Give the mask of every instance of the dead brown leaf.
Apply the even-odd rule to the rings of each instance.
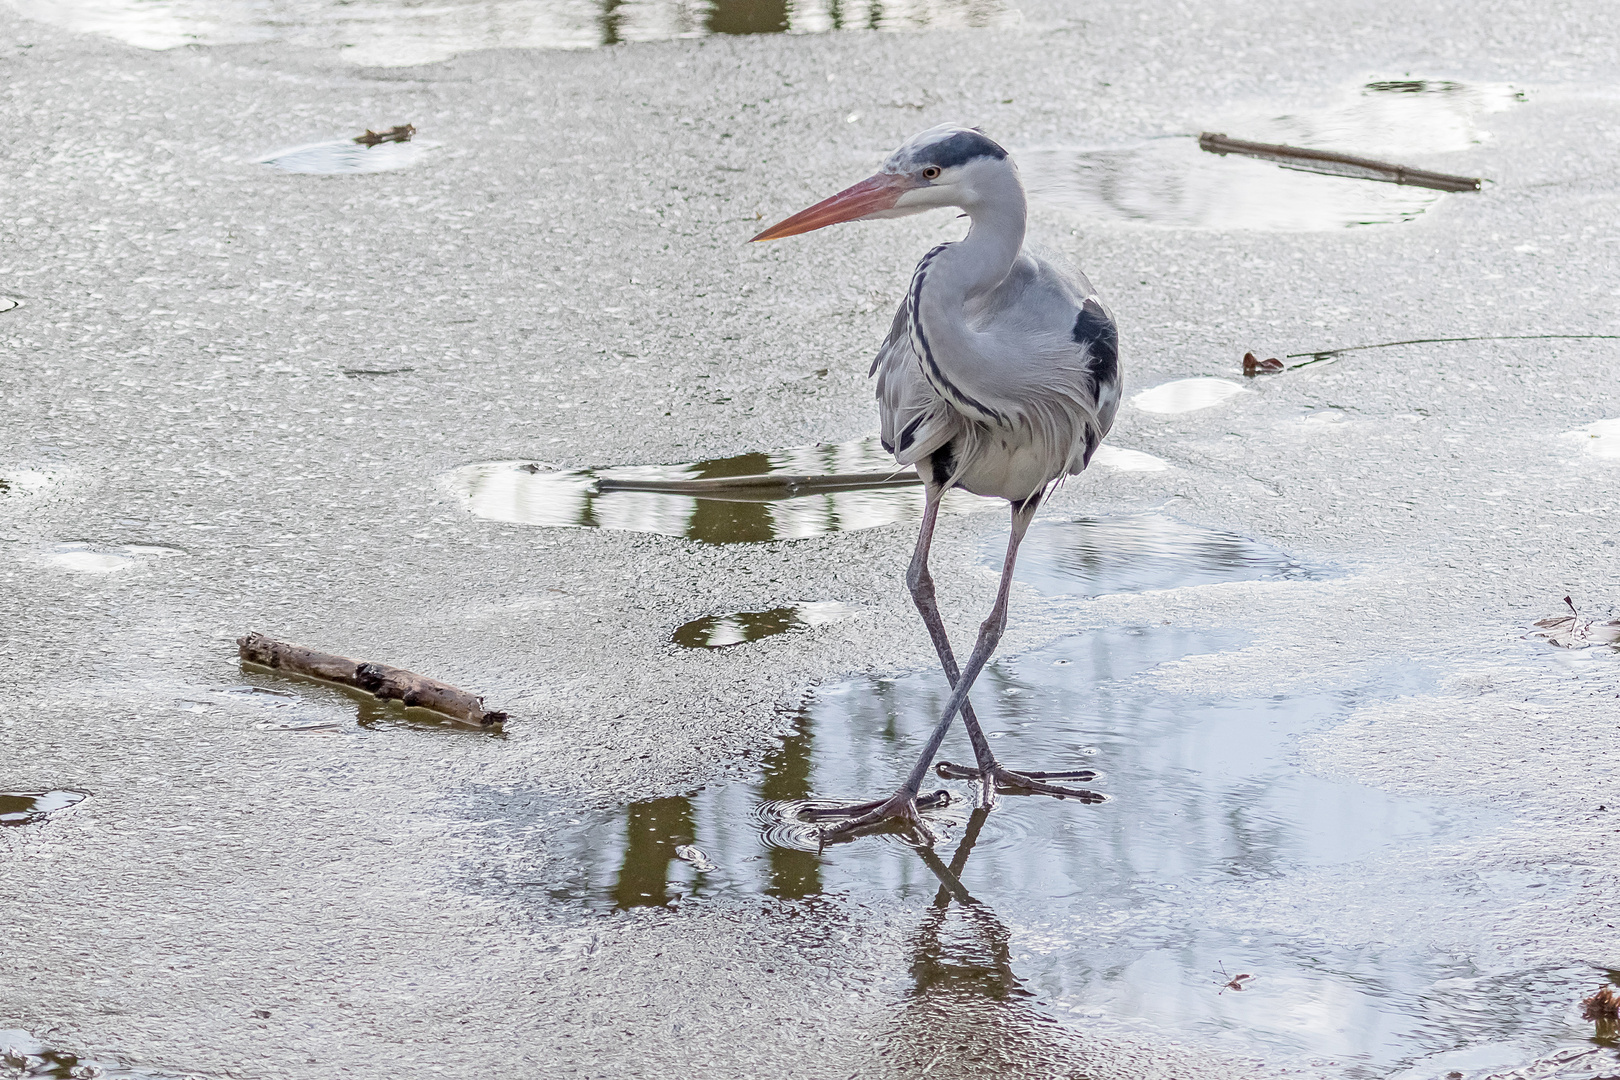
[[[1620,1020],[1620,995],[1612,986],[1606,986],[1582,1000],[1582,1017],[1590,1021],[1613,1023]]]
[[[1261,361],[1251,352],[1246,352],[1243,359],[1242,369],[1244,376],[1252,378],[1262,374],[1272,374],[1282,372],[1285,366],[1282,361],[1276,358],[1269,358]]]
[[[1620,620],[1599,621],[1583,618],[1568,595],[1564,600],[1571,614],[1538,620],[1534,625],[1537,629],[1527,636],[1541,638],[1558,647],[1572,649],[1582,649],[1593,645],[1620,643]]]

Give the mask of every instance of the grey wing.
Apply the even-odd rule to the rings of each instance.
[[[877,378],[876,395],[879,405],[882,445],[902,465],[911,465],[926,458],[957,435],[965,421],[939,394],[925,376],[913,346],[907,305],[903,302],[897,311],[889,335],[875,357],[868,374]]]
[[[983,300],[981,309],[972,313],[980,329],[1019,343],[997,368],[1004,398],[996,403],[1033,426],[1053,468],[1070,473],[1081,472],[1112,425],[1122,394],[1116,323],[1083,273],[1060,268],[1046,259],[1028,252],[1021,256],[1001,286]]]

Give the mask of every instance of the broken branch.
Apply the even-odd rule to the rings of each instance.
[[[417,130],[410,123],[394,127],[384,132],[374,132],[369,129],[361,136],[353,137],[353,142],[370,147],[386,142],[394,142],[401,143],[409,141]]]
[[[400,700],[404,705],[429,709],[466,724],[487,727],[507,719],[508,713],[485,710],[482,698],[445,683],[418,675],[405,669],[374,663],[362,662],[273,639],[261,634],[251,632],[237,641],[241,661],[280,672],[337,684],[363,690],[383,699]]]
[[[1341,153],[1234,139],[1222,133],[1203,132],[1198,138],[1201,150],[1221,155],[1236,154],[1270,160],[1294,168],[1323,173],[1451,192],[1476,191],[1482,187],[1482,179],[1445,174]]]
[[[921,478],[912,470],[894,470],[883,472],[824,475],[800,475],[764,474],[684,480],[638,479],[602,477],[596,481],[597,490],[604,493],[635,491],[682,495],[725,501],[769,501],[820,493],[921,485]]]

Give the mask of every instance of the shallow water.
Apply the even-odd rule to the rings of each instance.
[[[88,792],[64,789],[32,792],[0,791],[0,826],[18,826],[36,823],[57,812],[78,804],[89,796]]]
[[[1591,966],[1492,971],[1415,945],[1343,946],[1331,935],[1289,936],[1219,916],[1226,903],[1270,882],[1389,856],[1494,824],[1486,810],[1407,797],[1311,774],[1295,764],[1298,741],[1370,701],[1425,691],[1436,674],[1409,662],[1371,671],[1354,689],[1255,696],[1167,692],[1154,683],[1155,668],[1183,657],[1241,648],[1240,632],[1154,626],[1097,629],[991,665],[972,696],[998,755],[1014,767],[1100,770],[1087,786],[1110,794],[1104,805],[1004,795],[994,811],[974,810],[972,784],[931,780],[957,797],[928,818],[943,838],[932,852],[915,849],[894,836],[873,836],[819,850],[819,838],[796,814],[810,800],[874,797],[892,791],[920,748],[947,692],[938,672],[852,679],[819,689],[755,779],[595,814],[559,809],[582,818],[569,841],[571,873],[551,883],[553,899],[608,911],[765,896],[802,902],[821,896],[909,899],[918,917],[909,971],[898,972],[908,1016],[977,1017],[963,1037],[1053,1020],[1094,1031],[1151,1031],[1370,1078],[1407,1068],[1426,1078],[1454,1065],[1473,1077],[1563,1048],[1591,1046],[1567,1006],[1592,988]],[[1030,531],[1021,579],[1050,594],[1097,594],[1320,574],[1267,544],[1150,515],[1094,521],[1042,522]],[[941,756],[966,763],[972,757],[958,726]],[[1466,912],[1470,897],[1440,895],[1425,902]]]
[[[1233,533],[1196,527],[1162,514],[1137,515],[1069,521],[1038,521],[1031,527],[1020,550],[1016,578],[1046,595],[1103,595],[1251,580],[1306,580],[1323,576],[1323,572],[1299,562],[1276,547]],[[986,544],[985,565],[1000,567],[1004,554],[1004,542]]]
[[[1109,147],[1026,149],[1017,154],[1026,183],[1034,199],[1088,216],[1184,228],[1314,231],[1411,221],[1446,196],[1436,191],[1318,173],[1232,155],[1220,156],[1200,150],[1195,132]],[[1232,137],[1397,160],[1398,164],[1444,169],[1442,155],[1468,149],[1488,138],[1487,118],[1525,100],[1521,93],[1508,85],[1405,79],[1367,83],[1322,108],[1278,115],[1258,113],[1209,118],[1207,125]]]
[[[913,472],[899,469],[874,437],[850,442],[746,454],[685,464],[619,467],[590,471],[556,471],[532,462],[507,461],[466,465],[445,477],[445,482],[477,516],[494,520],[550,527],[595,527],[655,533],[719,544],[806,538],[921,519],[923,492]],[[682,484],[749,476],[785,477],[783,484],[711,492],[703,497],[678,492]],[[1005,506],[962,492],[951,492],[942,506],[949,513]],[[843,489],[802,492],[790,479],[813,477],[812,489],[834,476],[853,478]],[[676,490],[623,490],[615,484],[648,486],[672,485]]]
[[[834,601],[800,603],[761,611],[747,611],[706,616],[684,623],[673,632],[670,641],[687,648],[717,649],[835,622],[848,617],[857,609],[852,605]]]
[[[1571,440],[1585,453],[1598,458],[1607,459],[1620,459],[1620,417],[1595,421],[1581,428],[1564,434],[1565,438]]]
[[[46,555],[47,561],[60,568],[79,573],[103,574],[116,572],[137,565],[141,560],[171,557],[184,554],[180,549],[158,545],[106,545],[85,541],[70,541],[54,545]]]
[[[282,171],[318,175],[362,174],[399,170],[416,164],[440,144],[426,141],[386,142],[371,146],[356,143],[351,139],[341,139],[279,150],[258,159],[256,163],[269,165]]]
[[[430,5],[401,0],[2,0],[22,15],[74,31],[101,34],[141,48],[166,49],[186,45],[221,45],[279,41],[309,48],[332,48],[357,65],[389,67],[438,62],[464,52],[500,48],[579,49],[630,42],[725,34],[814,33],[846,29],[907,30],[926,28],[957,29],[1015,23],[1018,11],[1005,0],[539,0],[444,0]]]
[[[0,1029],[0,1080],[136,1080],[182,1080],[175,1074],[155,1072],[129,1067],[114,1059],[93,1059],[57,1049],[36,1039],[26,1031]]]
[[[643,803],[588,819],[572,843],[577,873],[551,895],[597,907],[673,906],[714,897],[896,896],[931,905],[913,973],[918,988],[939,992],[935,977],[948,970],[952,994],[1032,996],[1048,1016],[1094,1028],[1123,1024],[1299,1060],[1334,1058],[1348,1076],[1381,1076],[1426,1057],[1494,1046],[1481,1064],[1513,1064],[1581,1034],[1551,1003],[1575,1001],[1592,968],[1489,972],[1414,945],[1353,948],[1230,925],[1216,915],[1229,895],[1280,877],[1399,851],[1489,824],[1485,814],[1310,775],[1292,763],[1296,741],[1370,699],[1420,690],[1429,674],[1413,667],[1377,671],[1360,690],[1235,699],[1162,693],[1145,676],[1164,661],[1241,646],[1239,635],[1154,627],[1096,631],[992,667],[974,696],[998,754],[1009,763],[1041,768],[1097,767],[1112,801],[1101,806],[1006,796],[994,812],[970,811],[969,785],[951,784],[961,801],[929,816],[942,835],[936,863],[893,837],[871,837],[818,852],[816,836],[791,813],[810,798],[866,798],[893,790],[945,697],[943,679],[932,673],[844,682],[820,691],[756,780]],[[944,755],[970,761],[958,732]],[[952,897],[976,901],[968,909],[939,913]],[[1240,990],[1222,989],[1237,974],[1252,974]]]
[[[1131,404],[1144,411],[1161,414],[1174,414],[1195,411],[1215,406],[1250,391],[1236,383],[1221,379],[1201,377],[1172,381],[1141,391],[1130,398]]]
[[[282,732],[304,736],[335,736],[392,730],[421,733],[458,732],[505,739],[502,724],[482,726],[461,723],[431,710],[405,706],[397,700],[385,700],[358,689],[287,675],[254,665],[241,665],[242,684],[195,690],[180,700],[186,711],[203,712],[219,709],[243,715],[248,727],[258,731]]]

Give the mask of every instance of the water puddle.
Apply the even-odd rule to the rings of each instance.
[[[467,465],[447,475],[446,484],[477,516],[493,520],[550,527],[597,527],[668,535],[717,544],[806,538],[920,519],[923,492],[914,472],[899,469],[874,437],[851,442],[753,453],[686,464],[618,467],[589,471],[560,471],[533,462],[507,461]],[[945,497],[944,510],[958,512],[1001,507],[1000,502],[954,491]]]
[[[32,824],[43,820],[50,815],[78,804],[89,796],[88,792],[65,789],[37,792],[0,791],[0,826],[18,826]]]
[[[1173,381],[1139,392],[1130,399],[1132,404],[1143,411],[1161,414],[1173,414],[1189,412],[1211,407],[1248,392],[1242,385],[1216,378],[1201,377]]]
[[[1112,796],[1102,806],[1005,795],[993,812],[974,808],[970,783],[932,780],[957,797],[928,815],[942,841],[930,852],[883,835],[821,849],[797,812],[815,799],[872,797],[892,791],[922,745],[948,689],[938,672],[855,678],[818,689],[755,779],[595,814],[564,806],[541,813],[569,816],[566,869],[546,883],[552,900],[608,911],[701,904],[716,899],[840,897],[854,911],[868,898],[907,902],[918,924],[891,1006],[909,1019],[973,1016],[977,1035],[1056,1022],[1103,1036],[1152,1034],[1368,1080],[1405,1070],[1427,1079],[1455,1067],[1471,1078],[1592,1043],[1573,1005],[1592,988],[1595,968],[1579,963],[1524,970],[1433,952],[1416,942],[1346,944],[1308,919],[1257,917],[1247,907],[1256,888],[1279,895],[1278,913],[1321,904],[1329,922],[1345,875],[1374,890],[1388,877],[1390,902],[1452,911],[1459,924],[1477,916],[1481,891],[1536,888],[1540,880],[1462,881],[1455,892],[1401,899],[1402,853],[1496,824],[1481,807],[1409,797],[1317,775],[1298,765],[1299,741],[1374,701],[1429,691],[1435,674],[1410,661],[1369,670],[1353,689],[1248,695],[1167,689],[1156,671],[1184,657],[1236,650],[1248,644],[1242,632],[1158,626],[1097,629],[991,665],[973,695],[998,754],[1015,767],[1098,770],[1090,786]],[[1027,542],[1023,579],[1052,594],[1094,594],[1312,574],[1282,552],[1250,539],[1148,516],[1037,525]],[[941,757],[972,761],[959,726]],[[917,1054],[917,1033],[896,1039],[893,1054]]]
[[[707,616],[687,622],[673,632],[671,642],[687,648],[717,649],[835,622],[847,618],[858,610],[854,605],[833,601],[799,603],[762,611],[751,611]]]
[[[1586,454],[1603,459],[1620,459],[1620,418],[1598,420],[1581,428],[1563,434],[1563,438],[1575,441]]]
[[[352,733],[397,730],[423,733],[444,732],[469,732],[504,740],[502,724],[479,726],[464,724],[430,710],[405,706],[397,700],[383,700],[361,690],[313,680],[280,676],[258,666],[242,665],[244,684],[203,690],[180,700],[185,711],[206,712],[216,709],[247,712],[252,730],[295,734],[308,737],[333,737]]]
[[[112,1059],[94,1059],[53,1048],[36,1039],[26,1031],[0,1029],[0,1080],[93,1080],[195,1080],[193,1074],[175,1074],[134,1068]]]
[[[19,470],[0,474],[0,496],[33,494],[49,486],[51,480],[47,474],[29,470]]]
[[[1188,228],[1313,231],[1410,221],[1445,197],[1442,192],[1303,170],[1252,159],[1205,153],[1194,136],[1171,136],[1120,147],[1020,151],[1019,166],[1033,198],[1092,217]],[[1436,156],[1465,150],[1487,139],[1486,119],[1525,100],[1513,87],[1426,80],[1368,82],[1333,107],[1280,115],[1231,115],[1210,126],[1239,138],[1390,159],[1427,168]]]
[[[1093,455],[1090,468],[1100,468],[1104,471],[1129,472],[1160,472],[1169,470],[1172,466],[1165,460],[1141,451],[1114,447],[1105,443],[1097,449]]]
[[[1240,535],[1191,525],[1162,514],[1138,515],[1064,522],[1037,521],[1030,529],[1022,547],[1016,573],[1017,579],[1046,595],[1097,596],[1252,580],[1311,580],[1325,576],[1278,549]],[[1005,543],[998,541],[986,547],[985,564],[1000,568]]]
[[[1372,1078],[1423,1062],[1468,1061],[1474,1069],[1510,1067],[1587,1037],[1569,1007],[1591,988],[1593,968],[1580,964],[1529,970],[1491,969],[1412,944],[1342,945],[1332,938],[1219,915],[1253,888],[1368,860],[1366,875],[1393,874],[1400,851],[1481,827],[1484,813],[1308,774],[1295,763],[1297,741],[1368,701],[1425,690],[1428,673],[1405,665],[1378,671],[1355,691],[1250,697],[1171,693],[1154,688],[1152,670],[1179,657],[1241,647],[1240,634],[1153,627],[1098,630],[993,666],[974,697],[1002,759],[1030,767],[1098,769],[1112,800],[1100,807],[1009,796],[992,812],[972,809],[968,784],[953,784],[959,801],[929,816],[944,838],[934,852],[918,852],[895,838],[873,837],[818,852],[816,836],[794,813],[814,798],[875,796],[893,789],[923,741],[947,689],[938,674],[849,681],[821,689],[753,784],[731,784],[586,817],[570,841],[573,875],[554,881],[552,897],[606,910],[679,905],[715,898],[901,897],[922,911],[907,996],[944,993],[1032,1002],[1045,1016],[1098,1033],[1152,1030],[1299,1063],[1337,1062],[1336,1074]],[[1477,897],[1423,896],[1427,911],[1450,903],[1466,919]],[[946,745],[946,758],[972,760],[959,731]]]
[[[846,29],[913,30],[926,28],[957,29],[1015,24],[1019,13],[1007,0],[645,0],[449,0],[428,5],[403,0],[0,0],[24,16],[76,32],[100,34],[143,48],[283,42],[299,47],[337,49],[351,64],[391,67],[439,62],[461,53],[494,48],[580,49],[631,42],[736,34],[817,33]]]
[[[47,560],[60,568],[79,573],[108,574],[134,566],[142,559],[163,558],[184,554],[180,549],[157,545],[102,545],[89,542],[65,542],[54,546],[46,556]]]
[[[440,144],[426,141],[386,142],[368,146],[348,138],[280,150],[255,160],[256,164],[267,164],[286,172],[321,175],[364,174],[400,170],[419,163],[426,154],[438,148]]]

